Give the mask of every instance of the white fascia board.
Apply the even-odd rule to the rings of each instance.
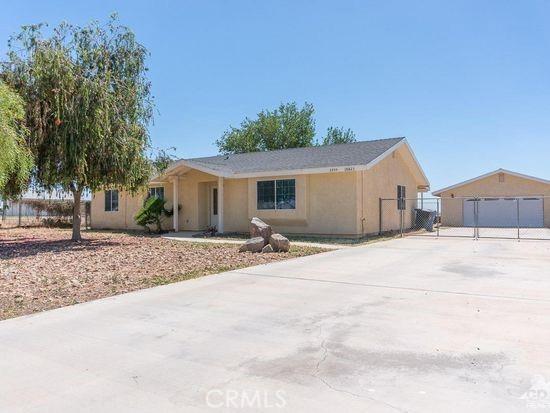
[[[371,169],[373,167],[392,153],[404,144],[406,140],[404,137],[402,140],[401,140],[396,144],[388,149],[380,155],[371,161],[367,164],[367,169]]]
[[[367,169],[370,169],[402,146],[405,145],[411,154],[422,176],[428,187],[430,186],[429,181],[422,168],[420,164],[406,138],[404,138],[399,142],[390,148],[373,160],[367,164]]]
[[[218,171],[214,169],[206,167],[202,165],[195,163],[191,161],[184,161],[183,165],[193,169],[219,177],[230,177],[233,175],[230,173]]]
[[[337,166],[317,168],[309,168],[290,170],[276,170],[256,172],[238,173],[222,173],[218,171],[198,165],[192,162],[182,160],[179,161],[170,168],[171,171],[167,170],[164,176],[170,176],[170,172],[179,167],[184,166],[217,176],[232,179],[249,178],[260,177],[277,176],[298,175],[324,173],[347,172],[366,170],[368,165],[355,165]],[[154,179],[158,181],[158,177]]]
[[[267,171],[244,173],[233,174],[227,177],[229,178],[254,178],[259,177],[282,176],[294,175],[313,174],[328,173],[349,172],[365,170],[367,169],[367,165],[349,165],[345,166],[339,166],[316,168],[303,169],[289,170],[281,170]]]
[[[436,191],[432,192],[433,195],[438,196],[442,193],[451,190],[474,182],[500,173],[504,173],[521,178],[538,182],[550,185],[550,181],[544,179],[531,176],[515,172],[501,168],[496,170],[479,176],[444,188]]]
[[[182,159],[178,161],[165,170],[164,176],[170,176],[172,172],[178,168],[183,166],[198,170],[202,172],[210,174],[219,177],[231,177],[231,174],[223,172],[218,171],[214,169],[210,168],[204,166],[191,161]]]
[[[424,179],[426,183],[428,188],[429,188],[430,184],[428,179],[424,171],[415,154],[412,148],[406,139],[403,139],[404,142],[411,154]]]
[[[168,174],[173,170],[183,165],[184,160],[182,158],[171,165],[164,171],[164,175]]]

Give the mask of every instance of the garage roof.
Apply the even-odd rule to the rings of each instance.
[[[488,177],[496,174],[503,173],[518,177],[543,183],[550,185],[550,181],[544,179],[531,176],[515,172],[501,168],[477,177],[455,184],[433,192],[431,193],[435,196],[438,196],[445,192],[468,184]]]

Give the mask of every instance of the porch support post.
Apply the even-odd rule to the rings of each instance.
[[[179,202],[179,178],[176,174],[173,179],[173,227],[175,232],[179,232],[179,210],[178,206]]]
[[[218,177],[218,192],[217,190],[218,198],[218,232],[223,234],[224,230],[224,180],[222,176]]]

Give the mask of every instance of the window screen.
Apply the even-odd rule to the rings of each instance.
[[[105,191],[105,211],[108,212],[118,211],[118,190],[109,190]]]
[[[276,180],[276,209],[295,209],[295,201],[296,203],[295,194],[295,179],[289,179],[285,180]]]
[[[296,202],[295,179],[284,179],[282,180],[258,181],[257,184],[257,210],[268,209],[295,209]]]
[[[157,197],[161,199],[164,199],[164,187],[150,187],[148,193],[149,197]]]

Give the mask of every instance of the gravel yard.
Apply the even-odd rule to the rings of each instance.
[[[198,277],[205,275],[322,252],[324,249],[309,247],[292,247],[290,253],[255,254],[238,252],[238,246],[230,244],[204,244],[172,241],[142,234],[90,231],[83,232],[84,241],[72,244],[69,230],[37,228],[0,229],[0,320],[69,305],[136,290]]]

